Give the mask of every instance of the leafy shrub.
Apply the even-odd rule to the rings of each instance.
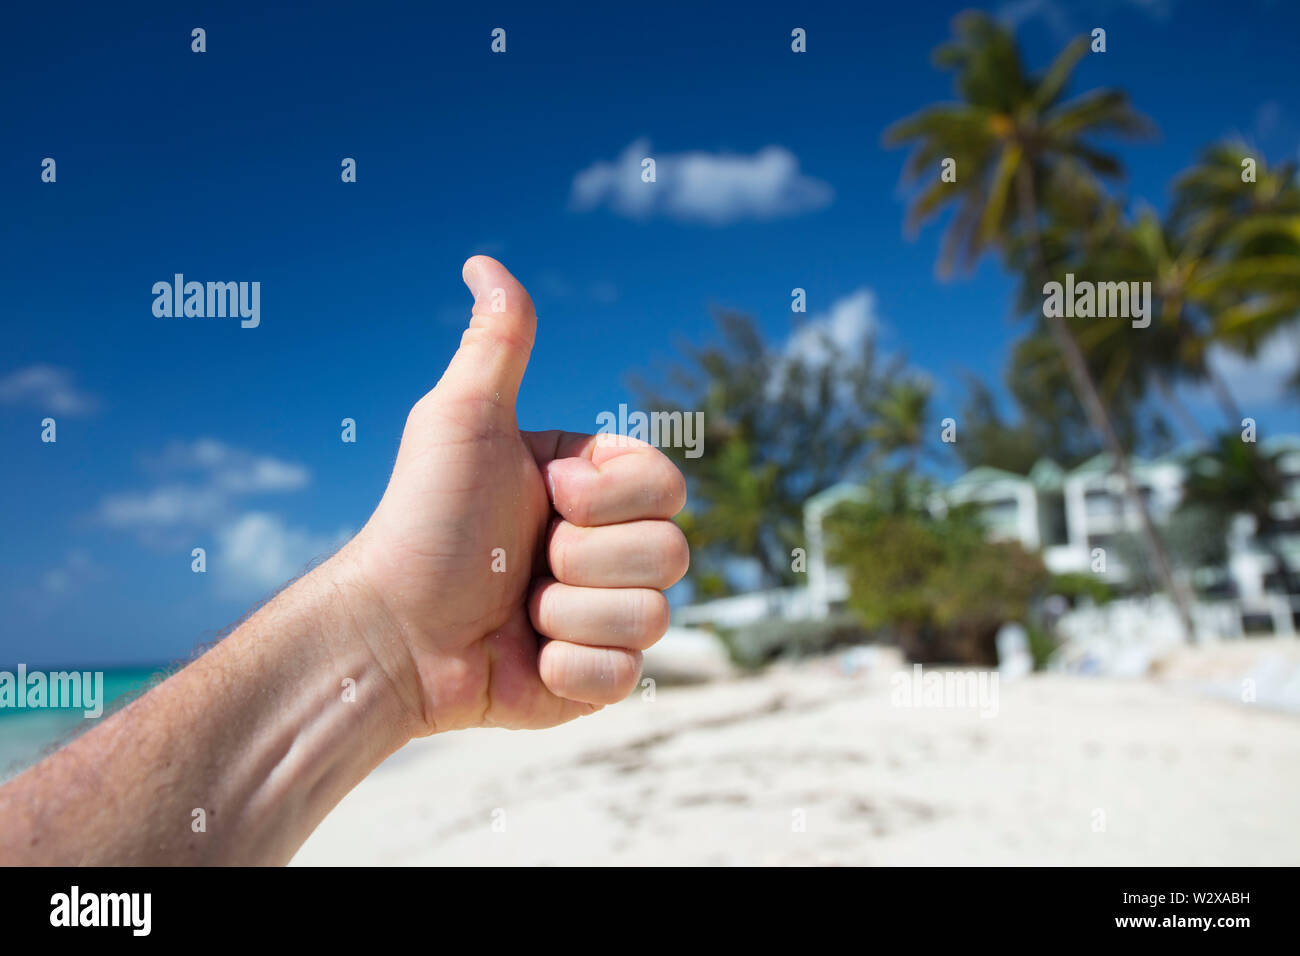
[[[1031,601],[1046,585],[1049,576],[1040,558],[1013,542],[990,542],[975,510],[959,506],[938,517],[915,503],[915,495],[899,493],[898,481],[882,495],[873,495],[867,503],[849,503],[837,508],[827,520],[831,559],[846,569],[850,586],[849,607],[869,630],[883,629],[893,634],[908,660],[920,662],[954,662],[992,666],[997,663],[996,633],[1004,622],[1027,620]]]
[[[1033,661],[1035,671],[1045,670],[1052,655],[1058,648],[1058,643],[1049,630],[1029,623],[1026,627],[1029,651]]]
[[[1096,574],[1085,572],[1070,572],[1053,575],[1048,584],[1048,591],[1069,600],[1072,607],[1082,598],[1088,598],[1098,605],[1103,604],[1115,599],[1115,589],[1107,581]]]

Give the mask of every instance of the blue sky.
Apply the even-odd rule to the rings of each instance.
[[[997,381],[1019,327],[1008,315],[1010,283],[993,262],[949,285],[934,280],[938,229],[905,239],[898,175],[903,156],[878,145],[887,123],[951,92],[927,58],[961,5],[746,4],[743,11],[657,3],[586,12],[564,5],[320,5],[297,8],[176,4],[8,9],[0,36],[4,145],[0,157],[0,295],[5,333],[0,358],[0,508],[0,663],[143,663],[187,655],[363,522],[383,490],[408,406],[439,378],[469,311],[459,266],[476,251],[498,256],[530,288],[542,319],[519,405],[522,427],[595,430],[597,413],[633,399],[627,379],[671,359],[679,344],[712,338],[712,306],[752,312],[775,343],[791,334],[790,289],[805,287],[813,322],[834,315],[847,335],[870,327],[937,382],[936,413],[957,412],[960,370]],[[991,8],[1018,24],[1032,63],[1043,65],[1072,33],[1105,26],[1109,50],[1082,63],[1077,86],[1120,85],[1161,127],[1157,142],[1122,149],[1132,194],[1163,205],[1167,183],[1210,139],[1241,132],[1273,158],[1296,154],[1300,133],[1295,56],[1300,17],[1294,4],[1114,0],[1086,5],[1020,0]],[[194,280],[261,282],[261,326],[242,330],[237,319],[155,318],[151,286],[179,272]],[[1259,367],[1229,369],[1265,429],[1298,427],[1274,386],[1284,361],[1271,352]],[[622,174],[641,154],[657,157],[661,191],[643,208]],[[209,573],[190,572],[190,548],[208,548]],[[791,28],[807,29],[808,53],[790,53]],[[40,442],[40,420],[56,418],[58,443]],[[342,158],[357,159],[357,183],[340,182]],[[191,53],[191,28],[207,30],[207,53]],[[506,28],[506,54],[490,53],[492,28]],[[358,442],[340,442],[342,418],[357,420]],[[57,160],[57,182],[40,182],[42,158]]]

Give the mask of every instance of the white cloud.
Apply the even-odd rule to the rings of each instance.
[[[268,456],[254,454],[225,444],[215,439],[203,438],[190,443],[173,443],[153,464],[154,468],[166,471],[195,471],[206,474],[207,484],[227,494],[243,494],[296,490],[306,486],[311,479],[307,468]]]
[[[878,332],[880,325],[876,311],[876,296],[870,289],[862,288],[834,301],[827,313],[814,316],[799,326],[790,336],[784,350],[788,358],[801,360],[807,364],[819,366],[827,363],[838,355],[858,354],[866,341]]]
[[[171,551],[211,546],[210,565],[220,591],[231,597],[258,597],[301,574],[313,559],[335,550],[351,536],[348,530],[323,535],[289,525],[282,516],[262,510],[248,510],[243,500],[259,495],[297,491],[310,483],[310,471],[298,464],[234,447],[208,437],[187,443],[175,443],[146,465],[160,480],[152,488],[104,496],[95,515],[105,525],[133,532],[145,546]],[[58,575],[47,580],[47,587],[60,585]]]
[[[146,491],[108,495],[101,500],[98,512],[99,519],[112,526],[139,530],[204,526],[229,516],[235,497],[298,490],[310,483],[310,472],[303,466],[232,447],[214,439],[205,438],[189,443],[175,443],[149,464],[152,470],[170,479]],[[188,481],[175,479],[177,474],[190,476]]]
[[[775,398],[786,387],[791,367],[797,362],[812,372],[834,366],[837,361],[857,362],[867,342],[878,337],[885,327],[878,317],[875,292],[866,288],[860,288],[832,302],[828,310],[814,314],[795,328],[781,348],[767,385],[768,394]],[[851,389],[845,380],[836,383],[837,400],[847,402],[852,401]],[[814,382],[810,382],[802,400],[810,404],[822,401]]]
[[[247,512],[216,531],[217,548],[214,567],[223,590],[235,595],[260,594],[284,584],[304,572],[313,561],[334,551],[349,539],[351,532],[344,528],[332,534],[318,534],[289,526],[281,516],[264,512]]]
[[[800,172],[798,159],[780,146],[768,146],[751,155],[695,151],[677,154],[654,154],[647,139],[632,142],[615,161],[598,161],[574,177],[570,198],[575,209],[588,210],[606,205],[620,215],[638,219],[663,216],[683,221],[720,225],[747,219],[769,219],[792,216],[820,209],[832,203],[833,191],[829,185]],[[649,157],[656,161],[656,182],[642,181],[642,159]]]
[[[875,360],[887,362],[902,358],[882,343],[891,340],[889,326],[879,317],[875,292],[865,286],[835,300],[825,312],[817,313],[796,327],[780,350],[780,360],[776,363],[768,385],[769,393],[774,396],[780,393],[791,365],[797,361],[810,370],[816,371],[842,361],[855,363],[859,361],[868,342],[875,342]],[[932,394],[938,394],[941,386],[923,369],[906,364],[906,375],[909,381],[929,388]],[[856,401],[847,382],[842,380],[836,384],[836,399],[845,402]],[[810,402],[822,401],[812,386],[804,399]]]
[[[37,407],[50,413],[74,416],[87,414],[93,411],[98,404],[94,397],[77,389],[74,385],[72,372],[43,363],[16,370],[0,380],[0,404],[20,404]]]
[[[1293,331],[1283,329],[1263,343],[1254,358],[1247,358],[1216,345],[1210,348],[1207,360],[1222,378],[1236,402],[1245,410],[1245,406],[1281,404],[1288,401],[1288,381],[1300,366],[1300,338]],[[1208,401],[1212,394],[1207,387],[1200,390]]]
[[[105,496],[101,501],[98,513],[103,522],[113,527],[133,529],[159,528],[205,524],[217,518],[228,503],[227,497],[215,489],[182,485],[168,485],[141,492],[131,492]]]

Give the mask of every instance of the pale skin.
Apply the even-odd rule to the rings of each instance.
[[[440,382],[411,409],[387,491],[364,528],[339,553],[285,590],[206,654],[98,726],[0,789],[0,864],[283,864],[334,806],[379,763],[413,738],[474,726],[544,729],[590,714],[627,696],[639,681],[641,653],[668,628],[667,588],[683,576],[689,560],[685,539],[671,519],[685,503],[685,481],[664,455],[647,445],[563,432],[520,432],[514,407],[537,327],[528,292],[499,263],[476,255],[462,273],[476,300],[468,330]]]

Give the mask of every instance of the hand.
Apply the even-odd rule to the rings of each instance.
[[[669,519],[685,504],[684,479],[666,458],[648,445],[558,432],[519,433],[513,408],[535,334],[536,318],[528,295],[498,262],[475,256],[463,272],[477,300],[470,326],[440,383],[411,410],[389,487],[365,528],[330,560],[283,591],[208,652],[49,758],[0,788],[0,864],[285,863],[341,797],[412,736],[478,725],[539,729],[569,720],[627,696],[639,678],[640,652],[664,634],[669,615],[662,589],[681,579],[689,560],[684,536]],[[193,808],[205,808],[212,828],[199,837],[190,824]]]
[[[660,639],[669,624],[664,590],[684,575],[689,559],[685,536],[669,519],[685,505],[685,480],[667,457],[645,443],[553,431],[525,433],[518,430],[514,405],[537,329],[533,304],[523,288],[496,260],[476,255],[465,264],[462,276],[476,298],[473,314],[458,351],[437,386],[416,404],[408,416],[392,478],[371,520],[347,549],[362,592],[392,628],[367,638],[426,733],[480,725],[535,729],[559,724],[621,699],[637,685],[642,650]]]

